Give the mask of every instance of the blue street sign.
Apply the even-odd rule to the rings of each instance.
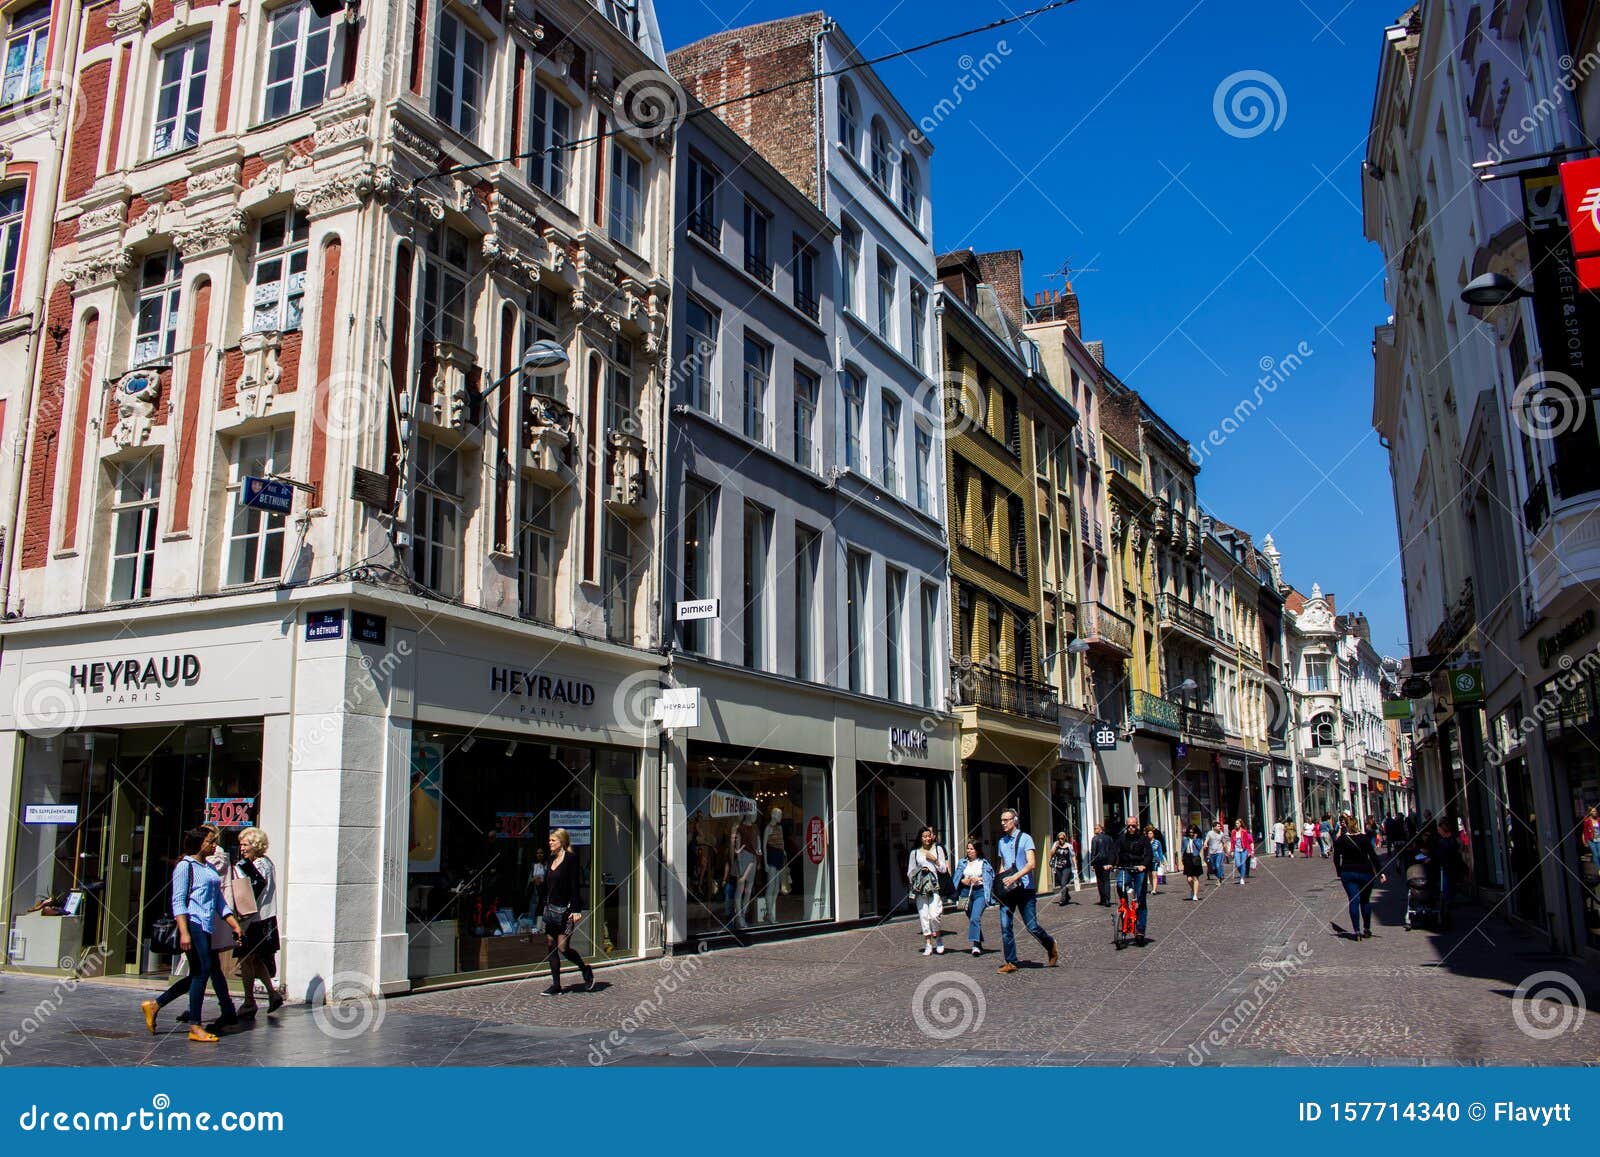
[[[294,489],[290,484],[274,479],[249,476],[244,479],[241,495],[241,504],[246,507],[286,515],[292,512]]]
[[[340,639],[344,637],[345,618],[343,610],[315,610],[307,612],[305,628],[305,639],[309,641]]]

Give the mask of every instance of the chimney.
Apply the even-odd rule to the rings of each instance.
[[[1024,317],[1022,285],[1022,252],[1018,250],[1007,250],[991,253],[977,254],[976,258],[981,277],[996,293],[1000,306],[1014,325],[1020,325]]]
[[[1066,285],[1065,291],[1060,295],[1056,316],[1060,320],[1065,321],[1075,336],[1081,338],[1081,321],[1079,301],[1069,281]]]

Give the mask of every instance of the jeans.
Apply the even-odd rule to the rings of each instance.
[[[1149,873],[1128,869],[1120,869],[1117,874],[1117,887],[1120,896],[1128,887],[1132,887],[1137,904],[1136,925],[1138,935],[1144,935],[1146,930],[1148,909],[1146,900],[1149,877]]]
[[[1209,858],[1212,874],[1220,881],[1225,877],[1225,854],[1220,852],[1210,854]]]
[[[191,947],[186,955],[190,976],[175,981],[157,1000],[158,1007],[165,1007],[187,991],[189,1020],[194,1027],[203,1025],[202,1011],[206,987],[209,982],[213,988],[219,1004],[222,1018],[227,1019],[237,1015],[226,980],[222,975],[212,946],[210,933],[191,921]]]
[[[1370,931],[1372,910],[1372,891],[1375,879],[1371,873],[1355,871],[1345,871],[1340,874],[1340,878],[1347,894],[1352,932]]]
[[[988,905],[987,897],[981,889],[975,889],[970,896],[968,912],[968,941],[973,944],[981,944],[983,938],[982,933],[982,916],[985,909]]]
[[[1004,959],[1007,963],[1016,964],[1018,960],[1013,927],[1013,914],[1019,914],[1025,927],[1047,951],[1053,951],[1056,943],[1037,922],[1036,908],[1037,892],[1028,892],[1023,900],[1013,908],[1005,905],[1000,906],[1000,924]]]
[[[1237,873],[1241,882],[1248,877],[1249,871],[1249,853],[1240,849],[1234,853],[1235,864]]]
[[[1274,845],[1274,858],[1282,858],[1285,854],[1285,845],[1283,841],[1276,841]]]
[[[1591,859],[1597,870],[1600,870],[1600,838],[1590,842],[1588,846],[1591,855]]]
[[[1112,903],[1110,897],[1112,870],[1108,867],[1103,865],[1096,870],[1096,881],[1100,904],[1108,906]]]

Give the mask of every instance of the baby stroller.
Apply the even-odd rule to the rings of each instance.
[[[1437,928],[1440,922],[1439,889],[1426,863],[1419,860],[1409,865],[1406,870],[1407,902],[1404,925],[1406,930],[1411,930],[1419,917]]]

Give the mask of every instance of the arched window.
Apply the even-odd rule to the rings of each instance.
[[[900,179],[899,202],[904,213],[915,223],[920,224],[920,186],[915,162],[909,150],[902,153],[900,164]]]
[[[1330,748],[1337,746],[1335,721],[1332,713],[1322,712],[1313,717],[1311,721],[1311,738],[1313,746],[1321,748],[1326,747]]]
[[[847,82],[842,82],[839,91],[839,143],[854,157],[859,157],[859,110],[855,88]]]
[[[881,120],[874,120],[871,132],[871,174],[874,181],[886,195],[892,195],[893,173],[894,166],[891,147],[887,129]]]

